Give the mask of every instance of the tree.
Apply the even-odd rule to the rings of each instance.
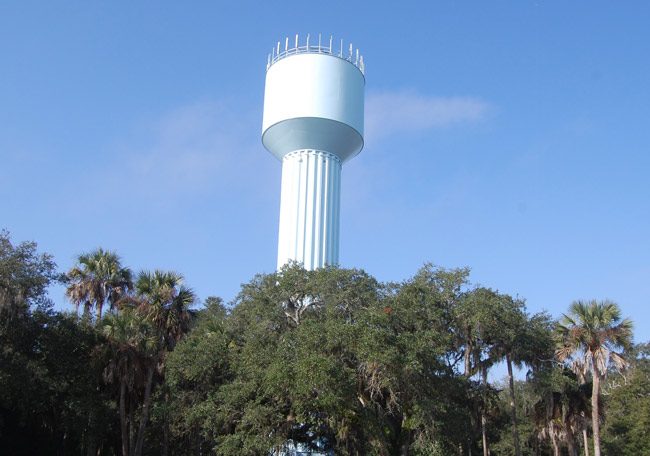
[[[124,309],[131,307],[138,314],[151,326],[154,340],[154,349],[151,356],[146,359],[146,374],[144,388],[142,410],[133,455],[138,456],[142,455],[146,427],[149,419],[154,381],[154,376],[157,370],[162,376],[164,369],[165,356],[168,352],[172,351],[177,343],[189,330],[191,316],[190,309],[196,299],[194,292],[183,285],[183,276],[177,273],[157,270],[153,272],[144,271],[140,272],[135,284],[135,296],[125,298],[119,302]]]
[[[448,330],[453,308],[459,299],[467,277],[466,270],[447,270],[425,266],[411,279],[401,284],[382,285],[361,270],[328,268],[310,272],[292,264],[275,274],[258,276],[243,287],[227,320],[226,340],[213,330],[213,339],[227,347],[228,378],[219,377],[212,394],[188,378],[189,385],[197,386],[200,406],[191,408],[200,419],[203,435],[214,436],[217,454],[251,455],[298,449],[328,451],[343,455],[428,455],[447,454],[467,444],[469,408],[467,401],[475,387],[458,375],[449,361],[453,359],[454,339]],[[181,370],[216,375],[214,370],[199,366]],[[184,351],[187,343],[199,344],[200,336],[191,336],[178,346]]]
[[[47,305],[49,301],[47,297],[46,290],[51,283],[59,278],[56,272],[56,265],[51,256],[46,253],[38,254],[36,242],[24,242],[14,246],[7,231],[3,230],[0,233],[0,311],[6,319],[24,314],[32,307],[40,305]]]
[[[208,454],[222,429],[214,423],[219,416],[219,404],[214,401],[214,395],[225,383],[232,380],[232,360],[230,344],[231,340],[227,330],[228,313],[220,298],[210,297],[205,300],[205,308],[199,311],[194,325],[188,336],[179,342],[166,359],[165,384],[169,391],[170,401],[162,412],[152,414],[163,428],[169,423],[171,436],[170,443],[171,454],[188,455],[197,455]],[[158,401],[158,408],[165,405]]]
[[[390,454],[450,454],[465,446],[470,453],[474,432],[471,423],[476,387],[471,381],[458,375],[458,365],[464,357],[458,348],[463,338],[461,329],[454,324],[468,284],[469,269],[444,269],[427,264],[406,282],[391,286],[391,292],[379,305],[388,312],[380,312],[370,326],[377,342],[367,344],[372,347],[379,362],[373,372],[386,373],[377,377],[385,384],[381,390],[383,397],[394,397],[394,404],[386,415],[391,441]],[[378,322],[385,318],[385,330],[377,331]]]
[[[540,437],[549,439],[553,447],[554,455],[559,456],[561,444],[565,444],[568,450],[569,456],[577,456],[577,451],[581,438],[586,432],[588,424],[585,418],[590,413],[590,385],[579,383],[577,375],[565,366],[554,366],[536,374],[532,381],[539,398],[533,409],[535,423]]]
[[[119,394],[118,405],[120,421],[121,444],[122,456],[128,456],[134,453],[136,446],[136,422],[134,414],[137,405],[138,389],[144,384],[144,373],[156,348],[156,341],[152,326],[135,309],[125,308],[117,314],[109,314],[102,323],[102,331],[108,340],[109,362],[105,370],[105,377],[108,382],[119,385]]]
[[[384,311],[378,309],[378,283],[362,271],[327,268],[309,272],[296,265],[289,265],[276,274],[258,276],[244,286],[228,319],[228,357],[231,361],[231,380],[220,386],[213,396],[215,402],[213,418],[207,422],[209,434],[216,435],[216,453],[250,455],[300,448],[307,450],[333,450],[338,454],[376,454],[385,444],[378,421],[380,397],[369,394],[361,361],[370,361],[362,352],[366,345],[367,312],[379,312],[386,318]]]
[[[619,373],[609,376],[603,388],[604,403],[607,407],[607,419],[602,430],[603,449],[605,454],[613,454],[623,456],[629,456],[650,454],[650,408],[650,344],[646,343],[636,345],[630,355],[631,367],[623,373]]]
[[[94,328],[80,323],[76,317],[53,311],[47,292],[47,286],[59,278],[54,261],[50,255],[38,252],[35,242],[24,242],[13,246],[7,232],[0,232],[0,348],[0,447],[5,454],[83,454],[83,450],[94,455],[100,447],[110,454],[113,431],[107,393],[101,382],[102,361],[95,349],[100,339]]]
[[[551,325],[550,317],[545,313],[541,313],[530,316],[526,313],[525,302],[521,299],[517,299],[505,294],[499,294],[490,307],[491,313],[491,324],[484,329],[484,338],[492,359],[505,360],[508,374],[508,387],[510,398],[510,406],[514,451],[516,456],[521,456],[521,449],[518,425],[517,407],[513,371],[513,364],[519,367],[526,365],[534,369],[538,368],[545,358],[548,362],[552,357],[553,351]]]
[[[571,304],[568,314],[565,314],[557,326],[558,344],[556,355],[561,362],[573,360],[575,366],[579,366],[584,373],[590,373],[592,377],[592,425],[595,456],[601,456],[600,440],[599,401],[601,393],[601,383],[605,378],[610,367],[616,370],[624,369],[627,363],[622,353],[614,350],[630,348],[632,336],[632,322],[628,319],[621,319],[621,313],[618,305],[610,301],[599,301],[593,300],[588,302],[576,301]]]
[[[488,456],[489,452],[486,409],[489,403],[486,393],[490,392],[487,381],[488,371],[499,359],[495,357],[492,335],[498,333],[500,324],[499,305],[500,297],[498,293],[488,288],[478,287],[465,294],[459,305],[455,307],[454,318],[457,329],[456,333],[460,335],[459,343],[463,350],[464,360],[464,374],[469,380],[478,370],[482,383],[481,390],[483,394],[481,399],[480,420],[483,454]]]
[[[513,364],[522,364],[521,354],[519,350],[522,336],[525,330],[527,319],[525,312],[524,302],[501,293],[498,298],[490,308],[492,312],[492,318],[497,324],[489,325],[490,333],[484,336],[490,349],[492,359],[505,359],[508,373],[508,384],[510,395],[510,406],[515,456],[521,456],[516,410],[516,398],[514,386]]]
[[[78,310],[79,306],[83,306],[84,314],[88,314],[93,306],[96,310],[96,323],[100,321],[103,308],[107,303],[112,310],[117,302],[129,292],[133,287],[131,271],[121,265],[120,258],[114,253],[100,248],[92,252],[79,255],[77,259],[77,263],[67,274],[68,285],[65,293]]]

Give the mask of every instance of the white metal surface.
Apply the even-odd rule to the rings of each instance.
[[[293,151],[284,157],[282,165],[282,179],[278,255],[278,269],[291,260],[299,261],[309,270],[338,263],[341,163],[337,156],[327,152],[310,150]]]
[[[263,127],[263,142],[266,148],[281,159],[283,155],[292,151],[302,149],[326,150],[336,154],[344,161],[357,154],[363,146],[364,110],[364,92],[365,80],[359,69],[349,62],[340,58],[326,54],[312,53],[305,53],[288,56],[273,64],[267,71],[264,104]]]

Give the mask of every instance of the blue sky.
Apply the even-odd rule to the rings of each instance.
[[[474,282],[526,298],[530,311],[547,310],[558,317],[574,299],[614,299],[635,322],[636,341],[650,340],[650,201],[650,30],[650,3],[517,1],[475,2],[245,2],[45,2],[13,1],[0,4],[0,226],[9,229],[15,241],[32,240],[54,255],[62,271],[72,266],[75,255],[99,246],[117,251],[131,268],[177,269],[202,298],[215,294],[230,300],[256,272],[272,272],[275,267],[281,166],[261,145],[260,136],[266,57],[274,43],[288,35],[331,34],[359,47],[366,62],[366,148],[344,167],[342,188],[341,265],[363,268],[381,280],[403,280],[428,261],[445,267],[470,266]],[[59,308],[66,306],[61,288],[51,293]]]

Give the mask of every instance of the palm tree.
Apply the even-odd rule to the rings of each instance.
[[[569,456],[577,456],[580,435],[586,433],[587,425],[584,418],[589,413],[590,405],[589,394],[591,389],[587,384],[581,383],[575,373],[565,367],[553,366],[550,370],[546,370],[536,373],[532,378],[537,393],[539,397],[533,408],[533,416],[540,438],[549,438],[553,447],[554,455],[559,456],[560,452],[560,445],[563,441],[567,448]]]
[[[194,292],[182,284],[183,276],[177,273],[157,270],[152,273],[147,271],[140,272],[135,284],[136,296],[136,301],[139,309],[159,332],[161,348],[173,349],[176,343],[189,329],[189,324],[191,317],[189,309],[196,299]]]
[[[588,371],[592,376],[592,425],[595,456],[600,456],[600,431],[599,414],[600,382],[604,379],[610,366],[617,370],[625,368],[627,364],[622,354],[613,350],[630,348],[632,340],[632,322],[628,319],[621,320],[621,313],[619,307],[614,302],[593,300],[588,302],[576,301],[571,304],[568,315],[564,314],[562,319],[557,326],[558,346],[556,353],[557,358],[562,362],[569,360],[579,361],[575,365],[581,365],[585,375]]]
[[[122,438],[122,456],[129,456],[135,448],[134,431],[135,427],[134,412],[136,405],[137,391],[144,382],[144,372],[148,364],[147,360],[155,349],[156,341],[150,324],[133,309],[125,308],[117,314],[111,314],[102,321],[102,332],[107,339],[107,345],[110,351],[110,361],[105,370],[105,377],[108,382],[119,384],[119,405],[120,427]],[[129,412],[127,416],[127,404]]]
[[[96,319],[97,323],[101,318],[104,305],[109,304],[111,311],[119,299],[126,295],[133,287],[131,270],[121,265],[120,258],[113,252],[100,249],[77,256],[77,264],[67,273],[68,285],[65,293],[78,310],[79,306],[83,305],[85,314],[89,313],[93,306],[96,310]]]
[[[460,303],[454,309],[454,318],[457,328],[458,345],[463,347],[464,369],[464,375],[469,379],[478,371],[482,384],[481,390],[482,392],[480,414],[483,454],[485,456],[489,455],[486,408],[489,404],[485,393],[489,390],[487,379],[488,371],[499,359],[495,358],[492,351],[493,335],[500,330],[499,316],[501,312],[500,303],[501,296],[496,292],[488,288],[478,287],[466,293]]]
[[[492,315],[493,323],[486,330],[485,339],[487,343],[489,357],[493,360],[505,360],[508,372],[508,384],[510,396],[510,410],[515,456],[521,456],[516,409],[516,399],[514,385],[513,364],[520,366],[524,361],[523,356],[520,352],[521,341],[527,322],[527,318],[523,301],[511,297],[505,294],[498,294],[492,303]]]
[[[192,290],[182,285],[183,276],[174,272],[166,272],[157,270],[152,273],[145,271],[140,272],[135,284],[135,296],[123,299],[120,304],[125,307],[131,307],[139,314],[143,316],[153,329],[155,336],[156,354],[149,360],[146,372],[145,387],[142,410],[142,414],[135,445],[134,456],[142,455],[145,431],[149,416],[152,394],[154,375],[156,371],[162,372],[164,365],[164,357],[165,353],[172,350],[180,338],[188,331],[191,317],[189,308],[195,301],[196,297]]]
[[[546,313],[540,313],[530,316],[526,313],[525,302],[520,299],[516,299],[506,294],[498,294],[495,307],[495,322],[487,339],[490,343],[489,354],[492,359],[505,360],[507,371],[511,421],[515,456],[521,456],[521,451],[518,425],[517,408],[514,381],[513,365],[519,368],[525,365],[530,367],[534,370],[538,369],[544,359],[552,358],[553,346],[550,318]]]

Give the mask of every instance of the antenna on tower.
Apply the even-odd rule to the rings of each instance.
[[[271,53],[267,56],[267,70],[278,61],[294,54],[310,53],[327,54],[332,56],[336,56],[353,64],[364,74],[365,66],[360,50],[354,48],[353,43],[349,43],[344,48],[344,40],[340,39],[339,53],[335,53],[332,33],[329,38],[329,44],[323,42],[322,32],[318,34],[318,42],[311,43],[311,33],[306,35],[306,45],[300,45],[300,41],[299,34],[295,34],[294,42],[294,46],[290,48],[290,37],[285,35],[284,44],[284,49],[282,49],[282,40],[277,41],[276,45],[272,47]]]

